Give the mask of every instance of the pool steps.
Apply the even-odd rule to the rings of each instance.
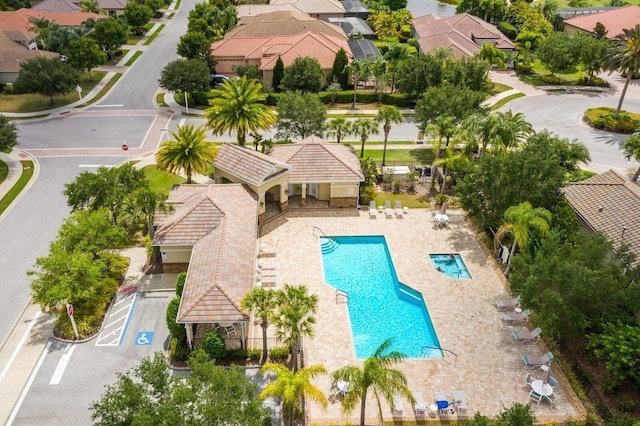
[[[331,238],[327,237],[325,238],[324,238],[321,244],[321,250],[323,254],[327,254],[332,252],[336,250],[338,245],[338,242]]]

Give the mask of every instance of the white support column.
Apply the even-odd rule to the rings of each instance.
[[[190,350],[193,350],[193,344],[192,325],[188,323],[186,324],[184,324],[186,332],[186,336],[188,345]]]

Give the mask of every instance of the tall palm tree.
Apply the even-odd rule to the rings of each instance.
[[[460,149],[456,150],[451,146],[445,147],[444,156],[436,160],[434,164],[443,166],[443,182],[441,188],[441,194],[445,193],[447,177],[449,170],[456,170],[464,164],[470,161],[472,155],[474,150],[474,144],[466,144]]]
[[[549,234],[552,217],[550,212],[543,208],[533,208],[530,202],[526,201],[517,205],[509,207],[503,215],[504,223],[499,229],[495,237],[494,242],[497,246],[504,238],[507,233],[512,235],[513,241],[505,273],[506,277],[509,275],[512,258],[518,247],[526,248],[528,244],[530,235],[533,230],[541,236],[545,236]]]
[[[382,162],[382,166],[385,166],[387,143],[389,134],[393,123],[399,124],[404,122],[404,118],[401,113],[399,109],[392,105],[388,105],[383,108],[379,110],[376,119],[379,123],[383,123],[384,138],[384,142]]]
[[[265,289],[261,287],[255,287],[244,296],[241,300],[241,307],[246,310],[253,310],[255,315],[260,321],[260,325],[262,329],[262,334],[263,346],[261,363],[265,363],[268,355],[267,340],[267,329],[275,311],[276,306],[276,291],[269,289]]]
[[[534,132],[530,123],[526,121],[522,113],[513,114],[510,110],[506,112],[500,112],[496,113],[497,121],[498,124],[495,145],[499,153],[506,154],[509,149],[516,147],[527,140]]]
[[[191,123],[186,125],[177,127],[177,132],[169,131],[174,140],[165,141],[160,145],[160,149],[156,153],[156,162],[158,169],[172,173],[177,173],[182,170],[186,175],[188,184],[192,184],[192,174],[195,173],[205,174],[211,162],[214,160],[217,153],[217,149],[213,143],[205,141],[206,135],[204,126],[194,127]]]
[[[228,131],[237,133],[238,144],[244,146],[248,132],[259,133],[260,130],[269,130],[276,120],[276,115],[264,102],[268,94],[261,92],[262,85],[255,79],[247,80],[246,75],[240,79],[229,79],[222,82],[219,88],[213,90],[214,98],[210,100],[211,107],[205,111],[208,127],[213,130],[214,135],[220,135]]]
[[[381,403],[381,398],[385,399],[391,407],[395,408],[393,394],[398,393],[409,400],[411,404],[415,403],[414,397],[408,387],[406,376],[400,370],[391,368],[406,358],[406,354],[398,351],[390,351],[393,339],[391,338],[383,342],[376,350],[372,356],[365,360],[362,368],[355,366],[346,366],[336,370],[333,374],[334,379],[340,379],[349,383],[349,388],[342,402],[343,411],[350,412],[360,403],[360,426],[364,426],[367,395],[371,390],[377,402],[380,418],[382,418]]]
[[[284,289],[278,293],[277,300],[278,309],[273,321],[277,328],[276,337],[285,343],[292,353],[292,363],[294,373],[298,368],[298,357],[299,353],[302,348],[302,340],[304,336],[313,337],[314,333],[313,325],[315,324],[315,318],[313,315],[317,312],[318,299],[317,295],[308,295],[306,286],[293,286],[285,283]]]
[[[81,8],[80,11],[83,12],[89,12],[96,13],[104,15],[107,15],[106,11],[103,9],[99,7],[99,4],[97,0],[82,0],[80,3]]]
[[[640,134],[635,133],[624,141],[622,148],[624,151],[625,157],[628,161],[633,157],[636,161],[640,161]],[[633,175],[632,181],[636,183],[640,174],[640,166]]]
[[[498,115],[492,113],[488,114],[480,113],[475,113],[465,118],[460,125],[460,133],[463,139],[466,139],[469,145],[480,143],[480,156],[484,155],[488,144],[492,143],[497,138],[497,134],[499,125]]]
[[[603,59],[603,69],[611,71],[620,71],[622,74],[627,73],[626,79],[614,117],[618,119],[625,95],[632,77],[640,70],[640,24],[632,29],[624,29],[622,34],[618,35],[611,43]]]
[[[293,425],[296,416],[302,414],[301,401],[303,397],[320,403],[323,407],[327,407],[327,400],[323,392],[316,387],[311,382],[312,379],[321,374],[325,374],[326,370],[323,366],[317,365],[306,367],[294,372],[281,364],[267,363],[261,369],[262,374],[273,373],[277,376],[275,381],[267,385],[260,395],[262,399],[269,397],[277,397],[282,399],[282,409],[285,419],[285,425]]]
[[[400,63],[405,59],[409,58],[408,46],[404,43],[391,43],[387,51],[384,56],[386,62],[389,66],[391,73],[391,90],[392,94],[395,90],[396,78],[396,73]]]
[[[343,116],[330,120],[326,127],[327,131],[327,137],[336,137],[336,142],[339,143],[348,135],[352,134],[352,127],[351,122],[347,121]]]
[[[352,108],[355,108],[357,98],[356,94],[359,81],[363,80],[365,76],[369,74],[370,62],[366,60],[362,59],[354,59],[351,63],[346,66],[347,70],[351,73],[351,78],[353,83],[354,93],[353,97]]]
[[[484,43],[481,48],[481,50],[475,55],[480,59],[488,62],[489,66],[487,70],[487,74],[494,64],[499,68],[504,68],[506,63],[506,57],[505,53],[501,50],[488,43]]]
[[[150,238],[153,239],[154,230],[153,223],[156,212],[168,212],[173,210],[173,206],[165,202],[166,195],[155,191],[147,187],[136,189],[124,199],[121,210],[121,218],[128,226],[143,224],[146,226],[146,231]]]
[[[365,143],[371,134],[376,133],[379,129],[378,124],[375,120],[367,118],[360,118],[353,122],[352,127],[352,133],[360,137],[361,143],[361,149],[360,158],[364,158]]]

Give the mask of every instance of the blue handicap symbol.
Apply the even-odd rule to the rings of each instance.
[[[144,346],[151,345],[152,339],[153,341],[154,332],[139,332],[136,336],[135,345],[138,346]]]

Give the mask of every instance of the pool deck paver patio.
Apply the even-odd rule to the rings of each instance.
[[[310,293],[319,295],[314,338],[305,338],[306,365],[322,364],[330,374],[316,378],[315,383],[328,397],[331,393],[331,372],[346,365],[362,365],[362,360],[356,360],[348,313],[348,305],[341,300],[336,301],[336,290],[325,283],[317,226],[329,236],[356,235],[385,235],[399,281],[422,293],[442,348],[457,354],[445,353],[444,358],[405,360],[399,367],[406,373],[410,390],[423,393],[428,405],[434,402],[433,392],[464,391],[470,403],[470,417],[477,411],[491,418],[516,402],[529,404],[529,389],[524,380],[526,375],[522,354],[543,354],[547,350],[534,344],[516,344],[512,330],[524,330],[524,326],[507,326],[495,306],[495,300],[508,294],[503,281],[496,271],[494,261],[486,256],[461,211],[450,210],[452,217],[447,227],[435,228],[431,221],[431,209],[411,209],[401,218],[369,217],[367,210],[327,210],[293,211],[265,225],[261,231],[260,242],[277,248],[278,289],[286,283],[293,285],[306,284]],[[539,421],[581,418],[583,409],[566,382],[561,381],[560,389],[561,399],[552,407],[547,402],[533,408]],[[461,255],[471,275],[471,279],[457,281],[436,270],[429,259],[429,253],[454,253]],[[326,410],[314,403],[308,404],[309,423],[323,425],[358,420],[359,408],[348,415],[342,413],[340,403],[331,398]],[[369,395],[367,403],[367,424],[378,424],[377,408],[373,397]],[[405,400],[403,421],[415,421],[413,407]],[[382,402],[384,420],[393,420],[387,403]],[[559,376],[556,365],[552,364],[553,375]]]

